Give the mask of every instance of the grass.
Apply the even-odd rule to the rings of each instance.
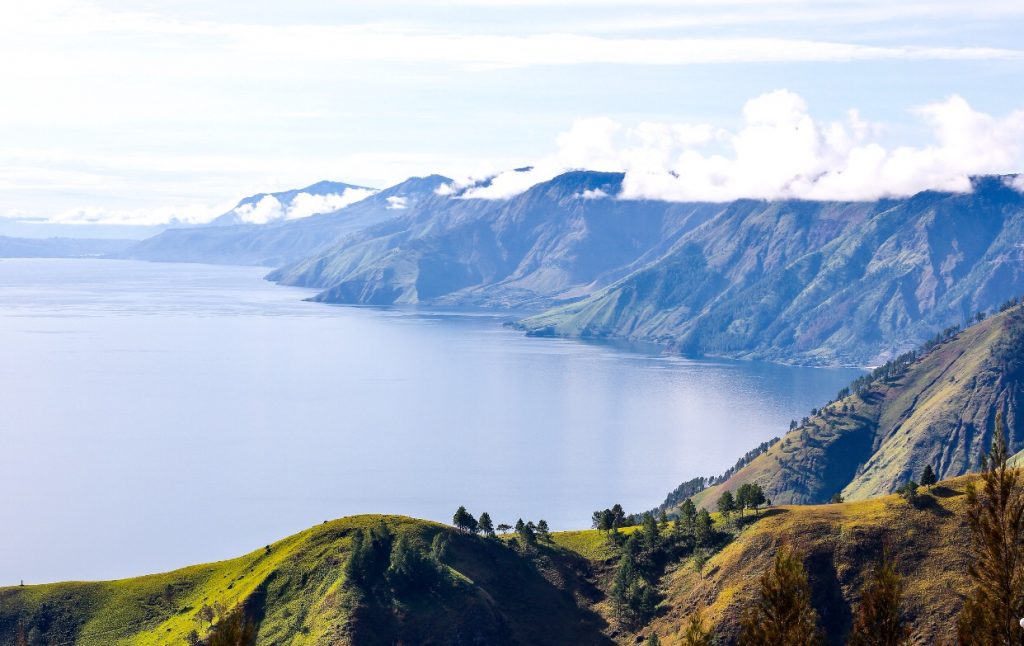
[[[659,613],[648,626],[618,627],[604,593],[613,575],[616,552],[599,530],[553,532],[550,541],[523,553],[508,537],[494,541],[466,535],[440,524],[396,516],[355,516],[322,524],[236,559],[185,568],[169,573],[115,581],[65,583],[0,589],[0,645],[15,644],[18,624],[45,629],[43,644],[182,644],[193,629],[205,637],[211,627],[196,618],[203,605],[222,607],[226,613],[242,608],[259,625],[257,644],[376,644],[444,642],[444,636],[455,634],[483,643],[592,644],[631,644],[655,631],[669,644],[696,607],[706,606],[706,619],[726,642],[735,636],[742,611],[752,603],[755,584],[782,544],[792,545],[804,554],[823,627],[832,635],[845,635],[860,586],[885,544],[906,584],[906,616],[913,626],[915,643],[935,643],[950,636],[966,584],[968,538],[964,519],[966,477],[929,488],[916,507],[893,495],[845,504],[775,507],[727,524],[715,513],[716,524],[735,533],[732,541],[697,567],[697,560],[689,557],[670,562],[658,585],[663,598]],[[382,592],[362,592],[344,583],[344,566],[353,534],[383,522],[425,551],[436,534],[444,531],[451,543],[451,579],[444,586],[406,598]]]
[[[751,481],[761,484],[769,498],[778,504],[811,504],[825,502],[838,492],[847,500],[864,500],[892,492],[907,480],[918,477],[925,464],[937,465],[940,477],[952,477],[977,470],[979,457],[989,448],[995,413],[1005,400],[1012,398],[1015,379],[1006,379],[997,348],[1004,343],[1014,344],[1012,330],[1023,314],[1019,306],[975,324],[925,353],[898,378],[874,382],[863,396],[855,394],[830,405],[722,483],[693,496],[694,504],[712,509],[721,493]]]
[[[966,477],[948,481],[927,490],[917,507],[894,495],[843,504],[777,507],[766,511],[761,519],[742,530],[731,544],[709,559],[699,572],[690,564],[681,565],[666,578],[664,612],[654,623],[653,629],[663,636],[673,636],[697,606],[706,606],[705,619],[718,627],[719,637],[727,641],[736,637],[742,612],[753,603],[757,578],[768,568],[778,548],[784,544],[795,546],[804,556],[814,593],[814,602],[826,632],[836,641],[848,632],[861,584],[886,546],[905,585],[905,615],[913,626],[913,643],[942,643],[951,637],[966,585],[969,538],[964,520]]]

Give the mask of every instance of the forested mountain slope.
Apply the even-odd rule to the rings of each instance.
[[[455,195],[437,195],[409,211],[404,217],[364,231],[316,255],[272,273],[270,278],[286,284],[324,288],[316,300],[353,304],[426,304],[448,306],[512,308],[538,307],[583,296],[628,274],[633,269],[660,256],[682,235],[720,211],[721,205],[616,200],[591,196],[616,194],[621,187],[622,174],[578,171],[562,175],[506,200],[471,199]]]
[[[720,492],[733,489],[746,482],[759,482],[774,503],[825,503],[837,492],[850,501],[890,493],[912,478],[918,478],[925,465],[931,465],[941,479],[979,470],[981,458],[992,443],[996,414],[1003,413],[1011,451],[1024,450],[1024,423],[1020,411],[1024,384],[1024,306],[1017,305],[958,332],[950,330],[947,337],[921,352],[906,356],[876,370],[874,376],[855,384],[854,392],[816,411],[769,449],[721,483],[699,494],[702,504],[712,507]]]
[[[739,201],[727,206],[720,214],[681,238],[669,252],[614,284],[582,300],[524,320],[520,325],[532,334],[545,335],[630,338],[660,343],[685,353],[705,353],[809,364],[877,364],[919,344],[938,330],[995,305],[1024,290],[1024,194],[1008,186],[1002,177],[976,178],[972,194],[925,192],[909,198],[853,203]]]

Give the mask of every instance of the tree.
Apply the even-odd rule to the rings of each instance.
[[[697,545],[703,547],[710,545],[714,538],[713,524],[709,513],[705,509],[701,509],[697,514],[694,524],[694,534]]]
[[[657,597],[655,592],[639,572],[634,561],[636,549],[625,549],[621,557],[609,594],[618,619],[627,623],[637,623],[653,613],[657,602]],[[637,541],[633,535],[627,545],[637,546]]]
[[[645,646],[660,646],[661,643],[656,633],[652,632],[649,637],[645,642]]]
[[[196,630],[191,630],[185,637],[186,644],[189,646],[200,646],[202,642],[201,638]]]
[[[687,527],[692,529],[697,513],[696,507],[690,498],[687,498],[680,507],[680,518],[685,522]]]
[[[822,634],[817,624],[818,616],[811,603],[811,593],[801,555],[792,549],[784,547],[778,551],[773,564],[760,580],[757,598],[754,605],[743,616],[738,644],[751,646],[794,644],[813,646],[823,643]]]
[[[968,573],[974,585],[965,602],[958,624],[958,634],[961,645],[968,646],[987,644],[1024,645],[1024,631],[1017,623],[1024,614],[1024,496],[1018,470],[1007,465],[1008,453],[1004,433],[1003,418],[1000,412],[996,418],[995,435],[990,454],[982,459],[981,491],[969,482],[967,488],[967,520],[971,535],[971,555]]]
[[[431,556],[438,565],[443,565],[447,563],[450,557],[450,543],[447,535],[442,532],[438,532],[433,538],[431,544]]]
[[[937,483],[937,477],[930,464],[924,466],[924,468],[920,477],[920,482],[921,486],[929,487]]]
[[[430,587],[437,580],[437,568],[423,556],[421,552],[413,547],[410,539],[403,533],[394,543],[387,572],[387,577],[393,588],[400,594]]]
[[[516,525],[516,531],[523,546],[531,546],[536,544],[536,535],[532,527],[531,528],[532,523],[524,523],[520,518]]]
[[[751,508],[756,512],[759,507],[764,504],[766,500],[763,490],[759,484],[755,483],[745,483],[737,489],[735,500],[735,506],[741,511],[747,508]]]
[[[717,510],[727,519],[731,513],[736,510],[736,505],[734,495],[729,491],[725,491],[719,498],[717,502]]]
[[[659,533],[659,527],[653,515],[649,512],[644,514],[642,526],[643,541],[647,550],[653,550],[658,547]]]
[[[537,537],[543,540],[549,540],[549,527],[547,521],[541,518],[537,523],[536,530]]]
[[[903,623],[901,618],[902,582],[884,553],[882,559],[874,569],[871,578],[865,582],[849,642],[849,646],[902,646],[909,642],[909,630]]]
[[[918,483],[911,479],[905,483],[899,488],[897,489],[897,493],[909,503],[914,504],[918,499],[918,491],[919,487]]]
[[[686,621],[685,627],[680,637],[680,642],[681,646],[711,646],[712,638],[711,632],[704,628],[703,609],[698,606]]]
[[[610,509],[612,516],[612,523],[610,528],[616,530],[623,526],[626,517],[623,507],[617,503]]]
[[[658,520],[659,530],[662,535],[668,532],[669,526],[669,520],[666,512],[663,508],[659,514]]]
[[[366,574],[365,556],[364,552],[366,548],[364,544],[365,539],[363,531],[356,531],[353,536],[351,542],[349,555],[344,568],[347,581],[358,584],[365,580]]]
[[[468,512],[464,506],[460,506],[453,516],[453,525],[462,531],[469,533],[476,533],[478,526],[477,520],[470,514]]]
[[[481,533],[487,537],[494,537],[495,533],[491,518],[487,512],[482,512],[478,521],[478,526]]]
[[[496,530],[504,535],[513,528],[511,526],[505,523],[497,524]]]

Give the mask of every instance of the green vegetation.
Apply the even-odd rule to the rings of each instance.
[[[759,579],[756,603],[743,617],[739,642],[740,646],[761,646],[769,644],[800,644],[806,646],[815,646],[823,641],[821,630],[818,625],[818,615],[811,602],[811,590],[802,560],[804,556],[789,548],[783,548],[777,552],[772,568]]]
[[[1000,313],[985,317],[974,316],[974,324],[964,328],[950,327],[918,351],[905,354],[879,368],[839,393],[842,398],[813,411],[784,437],[723,480],[691,496],[698,506],[713,508],[725,490],[736,492],[744,483],[757,483],[775,504],[819,504],[833,499],[860,500],[895,492],[915,476],[926,480],[954,477],[979,470],[982,455],[990,443],[996,414],[1017,397],[1024,375],[1024,309],[1020,304],[1004,307]],[[1013,450],[1024,448],[1024,417],[1013,415],[1009,437],[1014,438]]]
[[[902,605],[903,583],[885,554],[863,587],[856,617],[849,641],[849,646],[902,646],[908,643],[910,635],[902,617]]]
[[[1018,471],[1007,465],[1008,456],[1002,419],[1001,414],[997,418],[995,437],[991,452],[985,459],[980,493],[972,482],[967,491],[967,518],[972,540],[973,556],[968,571],[973,587],[964,604],[958,627],[959,642],[966,646],[989,644],[1024,644],[1024,630],[1016,623],[1024,614],[1024,484]]]
[[[519,532],[497,538],[403,517],[361,516],[326,523],[234,560],[124,581],[15,587],[0,590],[0,645],[14,645],[22,634],[29,643],[130,644],[236,643],[254,634],[256,644],[362,644],[421,643],[453,633],[488,643],[587,644],[642,644],[654,635],[663,644],[733,643],[740,637],[742,616],[748,608],[788,608],[780,600],[788,581],[803,584],[796,563],[806,570],[806,589],[822,629],[842,640],[903,620],[915,643],[938,643],[955,637],[961,599],[971,591],[970,564],[985,562],[962,548],[969,543],[968,508],[990,499],[982,480],[971,499],[970,478],[941,482],[919,492],[915,506],[896,495],[865,501],[801,507],[774,507],[754,514],[733,512],[728,519],[683,501],[677,518],[645,515],[637,526],[545,533],[541,522],[521,521]],[[759,605],[764,596],[753,583],[764,579],[773,592],[766,607]]]

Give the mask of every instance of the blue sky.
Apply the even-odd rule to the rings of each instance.
[[[655,1],[630,3],[522,0],[451,2],[207,2],[34,0],[6,2],[0,28],[0,216],[75,222],[159,224],[173,218],[199,222],[213,217],[247,194],[298,187],[326,178],[382,188],[411,175],[437,172],[463,179],[530,163],[540,168],[534,176],[496,183],[501,198],[566,167],[585,166],[634,171],[633,194],[674,199],[795,196],[866,198],[929,186],[956,188],[966,173],[1020,171],[1024,121],[1024,2],[745,2]],[[686,182],[670,182],[658,172],[683,169]],[[810,132],[803,140],[788,138],[789,131]]]

